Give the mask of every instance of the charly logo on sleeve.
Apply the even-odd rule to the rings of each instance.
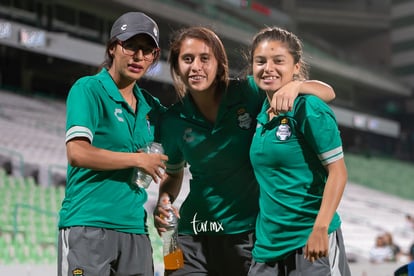
[[[245,129],[249,129],[251,125],[252,121],[252,117],[250,115],[246,110],[245,108],[240,108],[237,112],[238,117],[237,117],[239,125],[240,128]]]
[[[197,218],[197,213],[195,213],[191,222],[194,234],[196,235],[200,233],[213,232],[217,232],[224,231],[224,228],[221,222],[217,221],[199,220]]]
[[[289,125],[289,120],[285,117],[281,119],[280,124],[277,128],[276,131],[276,138],[282,141],[288,140],[291,136],[292,135],[290,126]]]

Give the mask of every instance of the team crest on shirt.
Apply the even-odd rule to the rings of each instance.
[[[282,141],[288,140],[291,136],[292,134],[291,129],[288,123],[290,121],[286,118],[282,118],[279,125],[276,130],[276,138]]]
[[[237,112],[238,118],[237,116],[238,122],[240,124],[238,124],[240,128],[245,129],[249,129],[251,125],[252,121],[252,119],[250,115],[246,110],[245,108],[240,108]]]
[[[192,143],[190,142],[194,141],[194,137],[192,133],[192,128],[188,128],[186,129],[185,129],[183,137],[183,140],[188,143]]]
[[[84,270],[79,268],[75,268],[77,269],[72,270],[72,275],[75,276],[84,276]]]

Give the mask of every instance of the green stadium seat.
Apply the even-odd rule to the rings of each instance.
[[[56,262],[57,230],[57,213],[60,207],[64,192],[64,187],[41,187],[37,185],[32,178],[25,178],[17,177],[5,174],[4,170],[0,170],[0,210],[3,210],[0,214],[0,248],[5,249],[0,251],[0,264],[52,264]],[[14,221],[16,217],[17,226],[17,232],[15,232]],[[17,206],[17,215],[15,218],[15,212]]]

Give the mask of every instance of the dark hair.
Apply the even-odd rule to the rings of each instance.
[[[105,57],[104,61],[101,65],[99,69],[100,72],[100,69],[105,68],[108,70],[112,66],[114,57],[113,56],[109,51],[115,47],[116,47],[117,41],[116,37],[112,39],[107,41],[105,53]]]
[[[304,60],[303,57],[302,43],[298,37],[293,33],[281,28],[277,27],[266,27],[258,32],[253,38],[250,49],[250,53],[248,58],[249,68],[249,72],[251,73],[253,61],[254,52],[260,43],[264,41],[279,41],[285,44],[289,52],[292,56],[295,64],[299,63],[300,67],[300,71],[298,76],[294,76],[295,79],[305,80],[309,78],[308,66]]]
[[[205,27],[188,27],[177,31],[173,36],[170,46],[169,55],[168,60],[170,64],[170,71],[174,84],[177,93],[180,99],[186,95],[186,89],[185,85],[181,79],[179,74],[178,61],[181,45],[184,40],[188,38],[193,38],[202,40],[211,48],[218,63],[218,67],[216,79],[217,81],[218,89],[227,87],[229,80],[228,58],[223,44],[219,37],[211,30]]]

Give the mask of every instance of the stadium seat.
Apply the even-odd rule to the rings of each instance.
[[[52,264],[56,262],[57,228],[57,215],[64,193],[64,188],[53,187],[41,187],[35,184],[33,178],[25,178],[12,176],[6,174],[4,169],[0,169],[0,208],[2,211],[0,214],[0,248],[5,249],[0,251],[0,264],[22,264],[26,263],[41,264]]]
[[[0,138],[0,164],[8,173],[16,176],[33,177],[36,182],[44,186],[50,186],[52,181],[58,181],[60,186],[65,184],[66,168],[67,164],[64,140],[65,118],[65,106],[63,102],[32,98],[26,97],[5,91],[1,91],[0,98],[2,113],[7,114],[7,117],[0,117],[0,127],[2,131]]]

